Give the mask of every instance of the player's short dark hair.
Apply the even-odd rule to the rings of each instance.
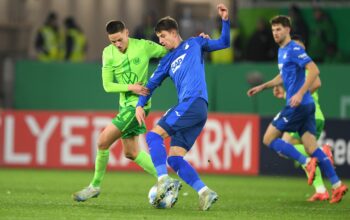
[[[291,37],[292,40],[300,41],[301,42],[305,45],[305,41],[301,36],[297,34],[293,34]]]
[[[113,21],[109,21],[106,25],[106,30],[108,34],[114,34],[118,32],[122,32],[125,28],[125,24],[121,21],[111,20]]]
[[[166,17],[162,18],[157,22],[157,23],[155,27],[155,32],[158,33],[162,31],[167,31],[174,30],[178,31],[178,25],[175,19],[169,16]]]
[[[270,20],[270,23],[271,25],[280,24],[284,27],[288,27],[291,28],[291,23],[292,25],[291,18],[288,16],[282,15],[278,15],[274,17]]]

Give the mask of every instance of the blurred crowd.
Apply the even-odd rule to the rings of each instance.
[[[46,21],[38,31],[35,43],[35,47],[37,52],[37,58],[42,61],[63,61],[61,60],[75,62],[84,61],[87,48],[87,41],[80,27],[72,17],[66,18],[63,23],[64,28],[60,28],[58,18],[56,14],[52,12],[47,17]],[[214,52],[208,55],[207,59],[214,63],[230,63],[239,61],[264,62],[275,61],[277,56],[278,48],[273,39],[271,29],[268,18],[262,17],[256,20],[255,31],[248,36],[243,35],[243,30],[236,18],[231,20],[231,48]],[[292,20],[292,34],[296,34],[302,37],[306,43],[307,52],[317,63],[326,63],[343,62],[344,58],[338,49],[337,34],[337,30],[330,17],[325,11],[318,7],[313,7],[313,25],[310,25],[306,22],[300,9],[297,5],[291,5],[288,13]],[[130,32],[132,37],[140,39],[148,39],[158,43],[158,39],[154,32],[154,26],[157,21],[157,16],[155,12],[151,12],[146,14],[139,25],[135,29]],[[214,39],[219,37],[221,32],[221,20],[218,18],[213,28],[211,33],[207,33]]]
[[[52,12],[48,14],[48,15],[42,27],[38,30],[35,41],[35,48],[37,52],[37,56],[38,60],[43,61],[64,61],[79,62],[84,61],[87,48],[86,38],[84,34],[79,26],[73,17],[68,17],[64,19],[63,24],[64,28],[61,29],[59,25],[59,21],[56,13]]]

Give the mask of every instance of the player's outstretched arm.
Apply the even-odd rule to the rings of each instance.
[[[265,83],[254,87],[248,90],[247,94],[249,97],[254,95],[260,92],[265,89],[273,87],[282,83],[283,82],[281,77],[279,73],[275,78]]]
[[[230,47],[230,23],[228,19],[228,10],[226,6],[222,4],[218,4],[217,7],[218,13],[219,15],[222,19],[222,26],[221,35],[219,39],[213,39],[215,40],[210,39],[210,37],[204,33],[200,35],[203,39],[204,37],[206,39],[200,42],[203,48],[203,50],[209,52],[224,49]]]

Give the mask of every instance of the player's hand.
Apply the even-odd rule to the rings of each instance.
[[[145,112],[143,108],[139,106],[137,106],[135,112],[136,118],[140,126],[142,126],[142,123],[145,123]]]
[[[207,39],[211,39],[209,35],[204,33],[205,32],[203,32],[198,35],[201,37]]]
[[[258,93],[264,89],[264,86],[262,85],[258,85],[260,86],[256,86],[248,90],[247,95],[250,97]]]
[[[217,8],[219,16],[223,19],[221,20],[228,20],[228,10],[226,6],[223,4],[221,3],[217,5]]]
[[[128,90],[133,92],[134,93],[138,95],[146,96],[149,95],[149,89],[146,87],[142,86],[142,83],[141,82],[137,82],[139,83],[129,85],[128,88]]]
[[[291,107],[295,107],[299,106],[302,100],[302,96],[303,97],[298,91],[296,94],[291,97],[290,102],[291,103],[289,103]]]
[[[276,85],[278,86],[274,86],[273,90],[273,94],[276,98],[283,99],[284,97],[285,92],[282,86],[283,85]]]

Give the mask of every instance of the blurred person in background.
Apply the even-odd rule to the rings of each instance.
[[[256,31],[253,33],[248,42],[246,50],[246,57],[248,61],[262,62],[267,61],[272,61],[276,56],[276,50],[277,48],[272,36],[270,27],[268,26],[268,22],[263,18],[258,19],[258,20],[256,24]]]
[[[64,24],[65,28],[64,47],[64,60],[74,62],[81,62],[85,60],[87,45],[86,38],[80,27],[76,24],[76,22],[73,17],[69,17],[65,19]]]
[[[110,124],[106,126],[98,138],[95,168],[93,179],[87,187],[73,194],[73,199],[78,202],[87,200],[91,198],[96,197],[100,194],[100,187],[107,168],[109,157],[110,147],[116,140],[121,139],[123,147],[123,152],[125,157],[133,161],[151,175],[157,178],[157,173],[150,156],[147,152],[140,150],[139,141],[139,135],[146,132],[145,124],[139,125],[135,115],[135,109],[139,95],[149,95],[149,90],[143,86],[147,81],[148,77],[148,67],[150,58],[161,58],[167,53],[166,49],[160,45],[148,40],[129,38],[129,31],[123,22],[114,20],[107,23],[106,30],[110,45],[104,48],[102,56],[103,63],[102,70],[102,78],[104,90],[109,93],[120,94],[119,107],[119,112],[112,120]],[[148,101],[145,107],[147,115],[150,110],[152,102]]]
[[[145,15],[141,24],[135,29],[133,37],[137,39],[145,39],[150,40],[154,42],[158,42],[158,39],[154,31],[154,27],[156,23],[156,16],[154,12],[149,12],[149,13]]]
[[[335,27],[329,16],[319,7],[314,7],[314,14],[315,24],[311,28],[311,34],[310,34],[308,50],[311,57],[317,62],[324,62],[326,57],[327,52],[332,45],[337,45],[337,32]]]
[[[309,41],[309,30],[308,26],[303,17],[300,9],[296,4],[292,4],[289,9],[289,16],[290,16],[292,20],[292,24],[291,35],[297,35],[301,36],[301,37],[305,43],[305,47]]]
[[[55,61],[60,60],[60,36],[58,23],[58,19],[56,13],[52,12],[48,14],[48,15],[43,26],[40,28],[37,34],[35,42],[35,48],[37,52],[37,56],[38,60],[43,61]]]

